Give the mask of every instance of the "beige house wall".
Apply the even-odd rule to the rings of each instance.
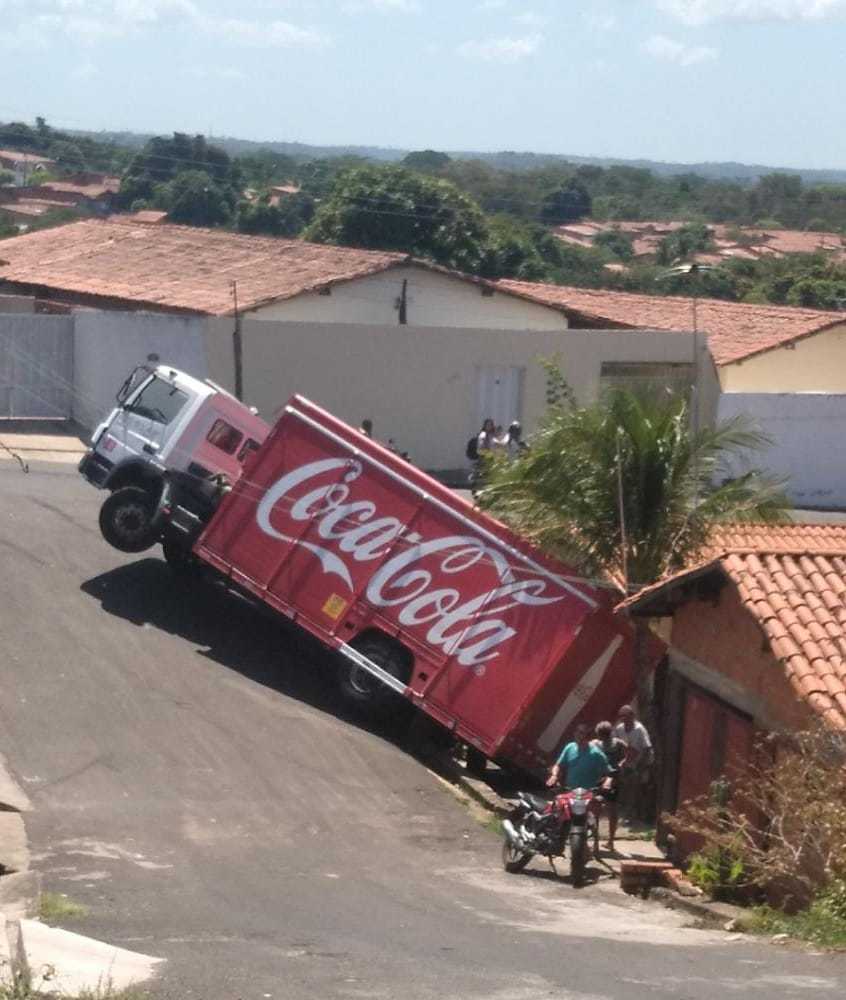
[[[772,393],[807,392],[846,393],[846,322],[790,344],[720,368],[719,375],[722,389],[726,392]]]
[[[538,359],[558,355],[565,373],[580,401],[596,398],[602,361],[689,362],[692,355],[692,335],[662,332],[577,330],[541,331],[368,326],[343,324],[276,323],[244,319],[242,326],[245,401],[257,406],[264,417],[272,421],[292,394],[300,393],[356,426],[365,416],[373,419],[378,440],[394,439],[416,464],[429,469],[458,469],[467,464],[464,451],[467,439],[478,430],[477,366],[518,366],[523,368],[521,421],[530,434],[545,410],[546,380]],[[232,319],[208,321],[207,354],[209,377],[228,388],[233,388]],[[717,395],[717,385],[711,365],[700,365],[702,420],[709,420]],[[704,351],[704,337],[700,336],[700,350]]]
[[[481,286],[419,267],[398,267],[382,273],[334,285],[329,295],[305,294],[248,313],[252,319],[323,323],[352,323],[399,326],[399,301],[406,281],[407,325],[421,326],[557,330],[567,328],[567,319],[562,312],[501,292],[483,296]]]

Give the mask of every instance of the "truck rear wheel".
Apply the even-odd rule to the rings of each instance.
[[[138,553],[151,547],[156,542],[156,532],[153,525],[153,518],[155,511],[155,499],[147,490],[136,486],[127,486],[113,492],[103,503],[99,516],[99,526],[104,539],[112,546],[120,551],[131,553]]]
[[[379,679],[351,660],[344,658],[340,666],[339,685],[343,698],[359,712],[371,718],[382,718],[393,713],[405,704],[401,696]],[[400,646],[374,635],[352,644],[354,649],[404,685],[410,677],[411,667],[408,654]]]

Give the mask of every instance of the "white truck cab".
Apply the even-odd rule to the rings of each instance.
[[[140,552],[163,539],[157,519],[165,484],[179,482],[183,491],[195,489],[198,495],[208,497],[215,489],[238,480],[245,459],[262,444],[270,428],[251,408],[209,380],[201,380],[164,364],[152,369],[142,367],[131,372],[117,393],[117,406],[93,433],[91,446],[79,464],[79,471],[93,485],[111,492],[100,511],[100,529],[107,541],[121,551]]]

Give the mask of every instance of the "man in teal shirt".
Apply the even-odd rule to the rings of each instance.
[[[551,787],[560,784],[569,788],[583,788],[592,789],[597,787],[609,773],[610,769],[605,753],[590,741],[591,729],[587,724],[581,723],[575,728],[574,741],[565,746],[551,772],[546,785]]]

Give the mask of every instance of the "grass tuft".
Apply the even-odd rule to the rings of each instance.
[[[743,918],[744,929],[750,932],[769,935],[786,934],[795,939],[805,941],[824,948],[836,950],[846,950],[846,919],[831,913],[825,906],[816,901],[809,909],[790,915],[766,906],[757,907]]]
[[[44,892],[41,896],[39,912],[40,919],[46,923],[58,922],[83,918],[88,914],[88,908],[81,904],[73,901],[63,894],[52,892]]]

